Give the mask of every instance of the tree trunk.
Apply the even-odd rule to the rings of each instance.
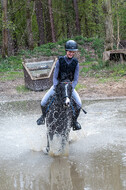
[[[43,15],[43,9],[41,0],[35,0],[35,11],[37,19],[39,34],[39,45],[41,45],[45,43],[45,41],[44,36],[45,38],[44,33],[45,35],[44,28],[44,24],[43,20],[44,22]]]
[[[84,14],[85,16],[85,33],[88,38],[89,35],[89,31],[88,24],[88,20],[86,14]]]
[[[117,14],[117,51],[119,49],[120,39],[120,27],[119,20],[119,16]]]
[[[30,49],[33,49],[33,39],[32,28],[31,17],[30,4],[30,0],[27,0],[26,9],[26,13],[27,27],[27,33],[28,45]]]
[[[67,38],[71,38],[72,36],[72,32],[74,31],[71,31],[71,26],[70,28],[71,25],[71,21],[70,23],[71,18],[69,17],[71,17],[70,13],[70,9],[69,5],[70,7],[70,2],[67,0],[63,1],[65,2],[65,12],[66,24]]]
[[[112,17],[111,4],[111,0],[104,0],[103,9],[103,10],[105,14],[105,28],[106,34],[105,47],[105,51],[108,51],[113,49],[113,24]]]
[[[3,58],[8,56],[8,31],[7,26],[8,22],[7,15],[7,8],[8,0],[1,0],[2,8],[2,20],[3,24],[2,33],[2,56]]]
[[[78,9],[77,0],[73,0],[75,12],[76,18],[76,30],[78,35],[82,34],[81,33],[81,29],[80,25],[79,16]]]
[[[12,39],[13,53],[14,54],[16,54],[18,51],[18,44],[17,37],[15,29],[12,34],[12,38],[10,39]],[[10,16],[10,20],[11,18],[12,23],[15,23],[15,14],[13,13],[14,11],[14,4],[13,0],[9,0],[10,10],[11,8]]]
[[[54,23],[52,9],[52,0],[48,0],[49,13],[50,17],[51,30],[52,36],[52,41],[55,42],[56,42],[55,34]]]
[[[51,42],[52,42],[52,35],[50,31],[51,31],[51,27],[50,20],[49,11],[48,7],[49,9],[47,2],[46,4],[47,0],[45,0],[42,2],[44,15],[44,20],[45,26],[44,24],[45,34],[45,41],[46,43]]]
[[[99,17],[98,7],[97,9],[98,5],[98,0],[92,0],[93,8],[93,14],[92,12],[93,19],[97,26],[98,23],[99,25],[99,20],[98,15]]]

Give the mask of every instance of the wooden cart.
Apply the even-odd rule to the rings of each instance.
[[[45,60],[31,59],[27,59],[25,60],[24,60],[22,64],[23,64],[24,75],[25,85],[28,88],[34,91],[40,91],[48,89],[52,86],[53,82],[53,73],[56,61],[56,59]]]

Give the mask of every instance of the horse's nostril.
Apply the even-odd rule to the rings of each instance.
[[[70,103],[68,101],[66,104],[65,102],[65,107],[69,107],[70,105]]]
[[[69,106],[70,100],[67,96],[65,103],[68,107],[68,104]]]

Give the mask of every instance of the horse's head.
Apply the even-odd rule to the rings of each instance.
[[[61,82],[57,85],[56,90],[57,98],[61,101],[64,106],[69,107],[70,105],[70,100],[72,93],[72,83],[69,81],[64,81],[62,82]]]

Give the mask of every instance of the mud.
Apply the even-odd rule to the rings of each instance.
[[[81,87],[81,88],[77,90],[82,100],[87,99],[108,99],[117,97],[122,97],[122,98],[126,97],[126,78],[125,76],[117,82],[115,81],[110,81],[103,83],[99,83],[97,78],[81,77],[80,75],[79,79],[79,83]],[[0,102],[18,101],[21,100],[41,100],[42,96],[43,97],[46,92],[46,91],[35,92],[33,91],[22,92],[22,93],[17,91],[16,88],[17,87],[24,85],[25,85],[24,80],[23,78],[18,78],[17,80],[9,81],[4,81],[6,82],[1,81],[0,86]]]

